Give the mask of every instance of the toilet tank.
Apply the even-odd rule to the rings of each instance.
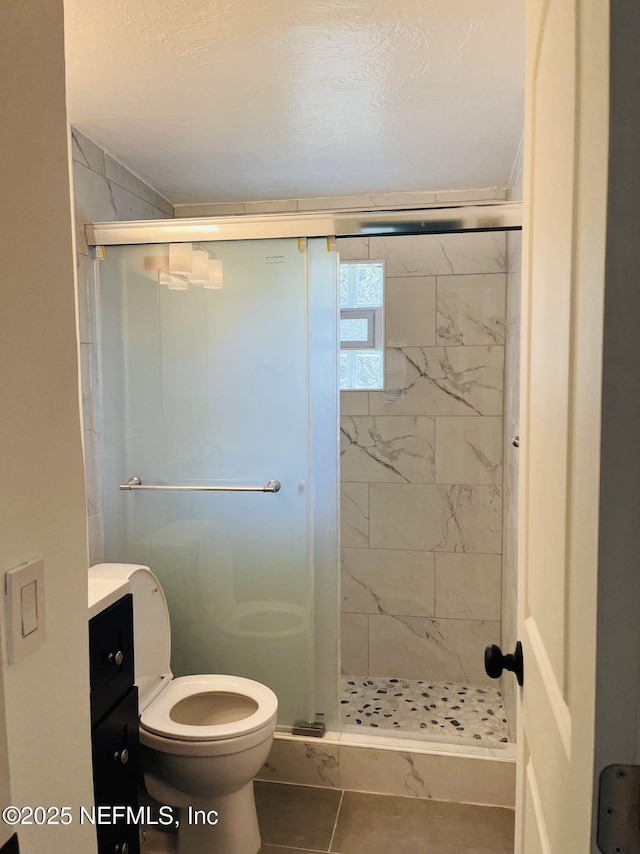
[[[93,566],[89,570],[89,581],[107,579],[128,581],[133,601],[135,674],[135,683],[138,687],[140,712],[144,710],[172,678],[170,667],[171,639],[170,623],[167,605],[163,590],[158,580],[148,567],[139,565],[110,563]]]

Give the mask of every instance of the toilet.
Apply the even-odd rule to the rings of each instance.
[[[145,784],[149,795],[161,804],[179,808],[178,854],[257,854],[261,847],[252,780],[268,757],[275,731],[278,703],[275,693],[257,681],[230,675],[208,674],[173,677],[170,668],[171,632],[166,600],[160,583],[148,567],[128,564],[100,564],[89,569],[92,579],[106,578],[128,582],[133,597],[135,680],[139,692],[140,730]]]

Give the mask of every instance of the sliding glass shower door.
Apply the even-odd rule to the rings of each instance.
[[[334,718],[337,657],[338,526],[336,516],[337,475],[336,256],[325,240],[277,239],[201,243],[190,248],[218,261],[213,279],[175,273],[179,250],[170,258],[170,244],[110,246],[99,266],[100,369],[103,407],[102,420],[106,561],[147,564],[158,576],[167,597],[172,625],[172,667],[174,674],[229,673],[259,680],[276,690],[280,706],[279,724],[285,727],[324,714],[330,726]],[[136,487],[157,486],[163,489],[120,489],[134,477]]]

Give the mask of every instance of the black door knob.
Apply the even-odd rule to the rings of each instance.
[[[499,678],[505,669],[515,674],[519,685],[523,686],[523,663],[522,646],[519,640],[516,644],[515,652],[512,654],[503,655],[501,648],[493,643],[485,648],[485,669],[488,676],[495,679]]]

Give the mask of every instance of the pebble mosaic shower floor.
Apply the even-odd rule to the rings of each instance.
[[[509,742],[505,711],[501,692],[492,686],[477,686],[446,682],[435,682],[390,678],[343,676],[342,681],[341,709],[343,724],[348,726],[381,728],[411,734],[449,736],[470,739],[486,744]]]

